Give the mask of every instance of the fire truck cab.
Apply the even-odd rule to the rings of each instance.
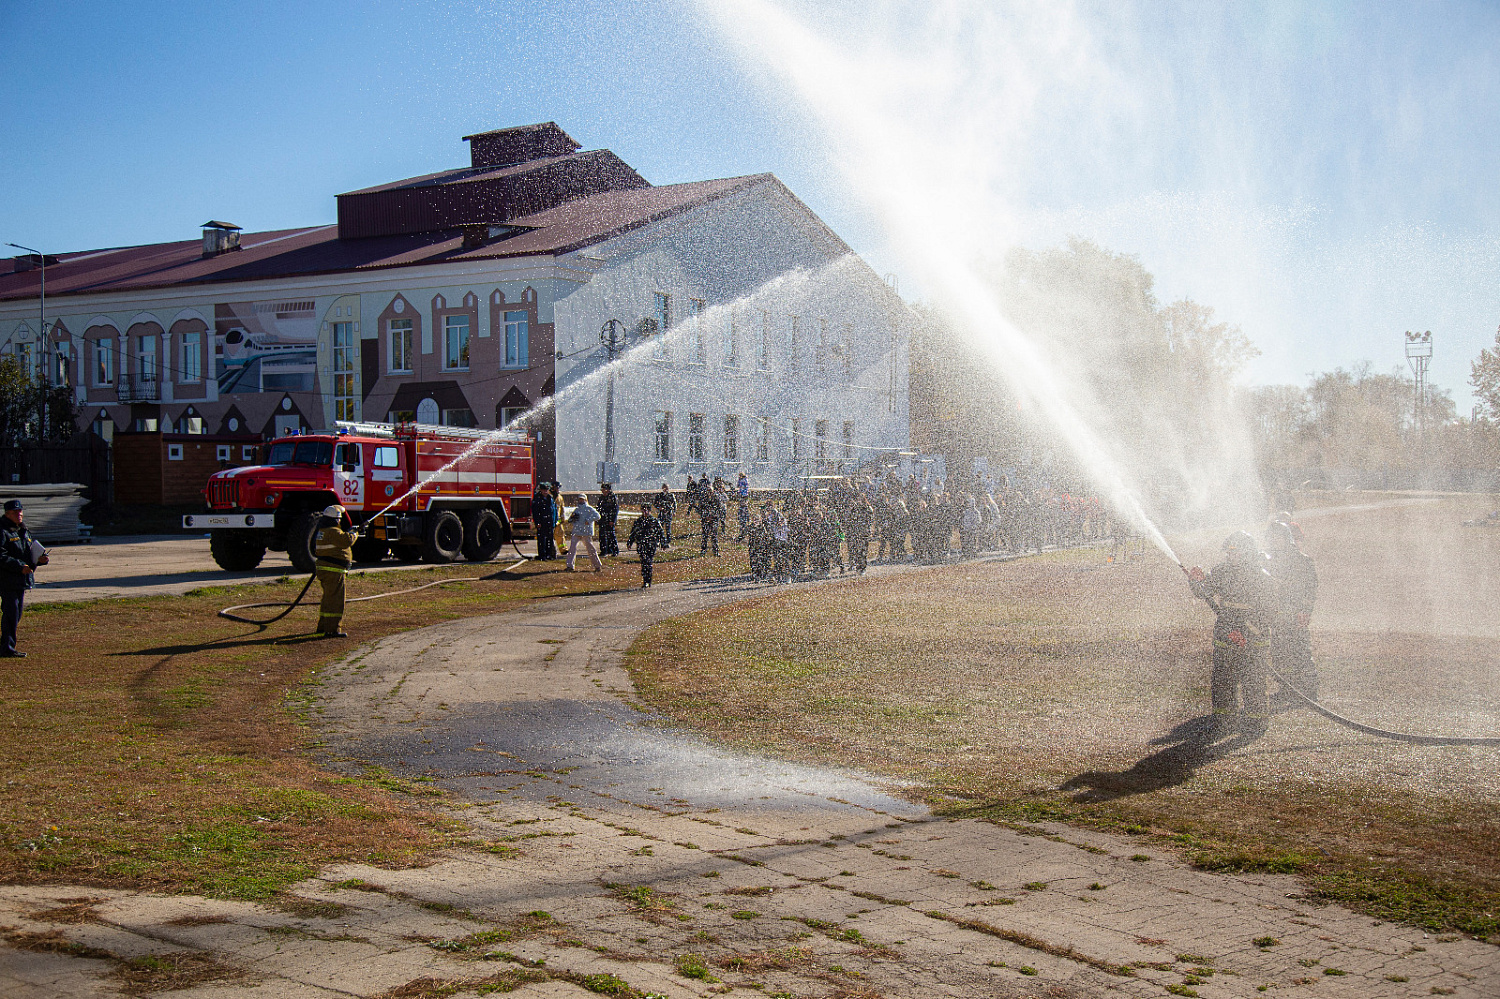
[[[402,562],[489,561],[518,533],[531,531],[531,499],[535,486],[534,440],[529,434],[413,424],[339,423],[336,430],[275,439],[264,446],[264,464],[220,471],[210,478],[204,491],[208,513],[184,516],[183,528],[208,532],[214,560],[225,570],[241,571],[257,567],[267,550],[286,551],[297,570],[311,573],[314,565],[312,546],[322,509],[336,503],[345,507],[355,525],[367,525],[353,552],[358,563],[378,562],[389,553]]]

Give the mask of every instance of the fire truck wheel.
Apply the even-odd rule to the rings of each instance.
[[[495,558],[503,547],[506,539],[504,526],[499,516],[493,510],[481,509],[467,512],[464,516],[464,533],[463,554],[466,559],[473,562],[486,562]]]
[[[215,562],[223,569],[230,571],[248,571],[257,567],[265,555],[266,547],[263,542],[234,530],[215,530],[210,534],[210,549]]]
[[[384,539],[366,536],[359,539],[353,546],[352,551],[355,562],[360,563],[376,563],[381,561],[385,558],[389,548],[388,544]]]
[[[437,564],[450,563],[458,559],[462,551],[464,535],[463,525],[458,515],[450,509],[431,513],[427,519],[424,532],[422,556],[425,562]]]
[[[300,515],[292,522],[287,535],[287,551],[289,559],[298,572],[311,574],[315,568],[315,558],[313,547],[321,517],[321,511],[310,511]]]

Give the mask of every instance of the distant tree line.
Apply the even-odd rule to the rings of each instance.
[[[1075,238],[1063,246],[1043,251],[1013,250],[988,276],[1006,318],[1061,378],[1068,401],[1135,478],[1130,484],[1154,513],[1176,523],[1192,522],[1194,511],[1221,513],[1238,496],[1258,505],[1262,488],[1320,469],[1362,471],[1366,482],[1409,485],[1424,473],[1495,469],[1500,459],[1500,338],[1473,363],[1472,382],[1479,404],[1473,417],[1459,417],[1450,392],[1432,386],[1419,407],[1412,376],[1400,368],[1381,373],[1368,363],[1315,375],[1307,386],[1281,385],[1247,388],[1238,380],[1245,364],[1260,353],[1239,327],[1216,320],[1212,308],[1187,299],[1163,305],[1153,294],[1154,277],[1136,259]],[[950,467],[966,468],[974,456],[1007,466],[1048,464],[1056,477],[1083,479],[1086,469],[1071,467],[1056,430],[1039,419],[1026,385],[1011,386],[1001,374],[1009,346],[991,330],[972,330],[951,315],[923,308],[911,352],[911,414],[914,445],[949,456]]]

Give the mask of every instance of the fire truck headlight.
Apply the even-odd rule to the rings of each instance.
[[[254,524],[254,515],[245,515],[245,525],[248,527],[252,527]]]
[[[276,506],[280,498],[279,492],[272,492],[267,492],[264,497],[264,505],[271,507]]]
[[[188,528],[194,526],[194,518],[191,516],[187,516],[185,519],[185,523]]]

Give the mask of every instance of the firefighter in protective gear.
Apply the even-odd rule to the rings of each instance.
[[[353,561],[353,546],[359,535],[353,530],[346,511],[342,506],[332,505],[324,509],[314,544],[315,573],[322,590],[318,631],[323,638],[349,637],[340,627],[345,607],[345,587],[346,575]]]
[[[1297,691],[1314,700],[1318,697],[1319,678],[1311,654],[1309,626],[1317,592],[1318,580],[1313,561],[1300,547],[1300,531],[1286,514],[1286,518],[1273,521],[1265,532],[1269,572],[1278,585],[1278,609],[1271,646],[1271,666]]]
[[[1194,595],[1206,600],[1217,616],[1213,636],[1212,705],[1216,728],[1227,728],[1238,712],[1237,697],[1243,701],[1242,720],[1249,729],[1263,730],[1269,721],[1266,669],[1276,605],[1275,583],[1265,569],[1263,558],[1250,534],[1240,531],[1229,536],[1222,546],[1227,559],[1207,574],[1196,565],[1187,572]]]

